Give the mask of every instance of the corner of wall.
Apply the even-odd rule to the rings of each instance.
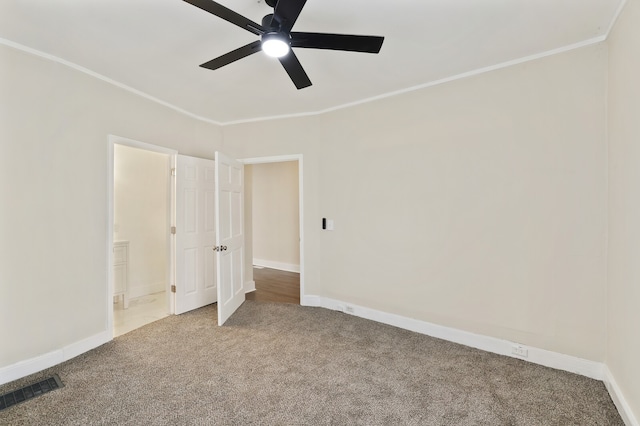
[[[604,376],[603,381],[620,415],[627,426],[640,426],[640,423],[633,413],[630,406],[613,375],[606,364],[604,366]]]

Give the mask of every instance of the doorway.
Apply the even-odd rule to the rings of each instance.
[[[241,160],[245,165],[245,225],[247,229],[247,261],[246,274],[256,286],[247,295],[247,299],[253,300],[300,304],[304,294],[303,227],[302,155],[254,158]]]
[[[127,139],[111,136],[109,140],[110,156],[110,190],[109,245],[111,282],[108,300],[108,325],[115,337],[167,316],[172,312],[169,289],[172,270],[172,251],[171,225],[173,218],[173,193],[171,176],[175,158],[175,151]]]

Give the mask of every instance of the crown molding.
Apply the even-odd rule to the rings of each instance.
[[[0,44],[7,46],[11,48],[61,64],[80,72],[81,72],[131,93],[171,109],[194,119],[216,125],[221,126],[223,123],[204,117],[197,115],[177,106],[148,94],[144,92],[124,84],[98,73],[74,63],[58,57],[0,37]]]
[[[605,34],[605,40],[608,39],[613,29],[613,28],[618,20],[621,13],[627,3],[627,0],[622,0],[622,1],[619,6],[615,13]]]
[[[125,90],[178,112],[194,119],[219,126],[227,126],[267,121],[315,116],[353,107],[389,98],[470,77],[555,55],[596,44],[605,41],[609,34],[626,1],[625,0],[618,10],[606,34],[576,43],[516,59],[454,75],[449,77],[394,91],[316,111],[260,117],[222,122],[203,117],[112,79],[76,64],[55,56],[6,39],[0,38],[0,44],[59,63]]]

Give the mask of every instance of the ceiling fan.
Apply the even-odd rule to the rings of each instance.
[[[202,67],[213,70],[217,69],[262,50],[268,55],[279,59],[285,70],[297,88],[301,89],[313,85],[291,47],[337,50],[370,53],[379,53],[385,37],[323,33],[293,32],[291,30],[307,0],[264,0],[270,7],[274,7],[274,13],[263,17],[260,25],[212,0],[184,0],[184,1],[221,18],[260,37],[260,39],[200,65]]]

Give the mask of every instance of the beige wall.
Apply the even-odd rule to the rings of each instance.
[[[129,270],[128,293],[131,298],[163,291],[167,288],[168,268],[167,264],[169,227],[167,215],[169,210],[168,199],[169,195],[168,188],[170,164],[169,155],[139,149],[123,145],[115,144],[114,149],[114,241],[124,240],[129,241]]]
[[[107,330],[107,221],[108,133],[178,150],[184,154],[209,158],[222,146],[221,128],[197,121],[60,64],[0,45],[0,226],[0,323],[8,326],[0,327],[0,368],[56,350]]]
[[[305,294],[325,296],[392,313],[501,338],[596,361],[603,361],[606,323],[606,172],[605,117],[606,47],[600,44],[423,90],[319,116],[224,127],[225,141],[244,157],[304,153],[305,233],[305,262],[312,277]],[[320,231],[320,217],[334,218],[336,231]]]
[[[637,420],[640,420],[640,216],[640,30],[640,0],[629,0],[626,5],[608,41],[610,51],[608,120],[609,140],[609,266],[607,365],[618,384]]]
[[[247,166],[251,168],[252,191],[253,260],[272,262],[299,267],[300,263],[299,250],[299,210],[298,161],[258,164]]]

